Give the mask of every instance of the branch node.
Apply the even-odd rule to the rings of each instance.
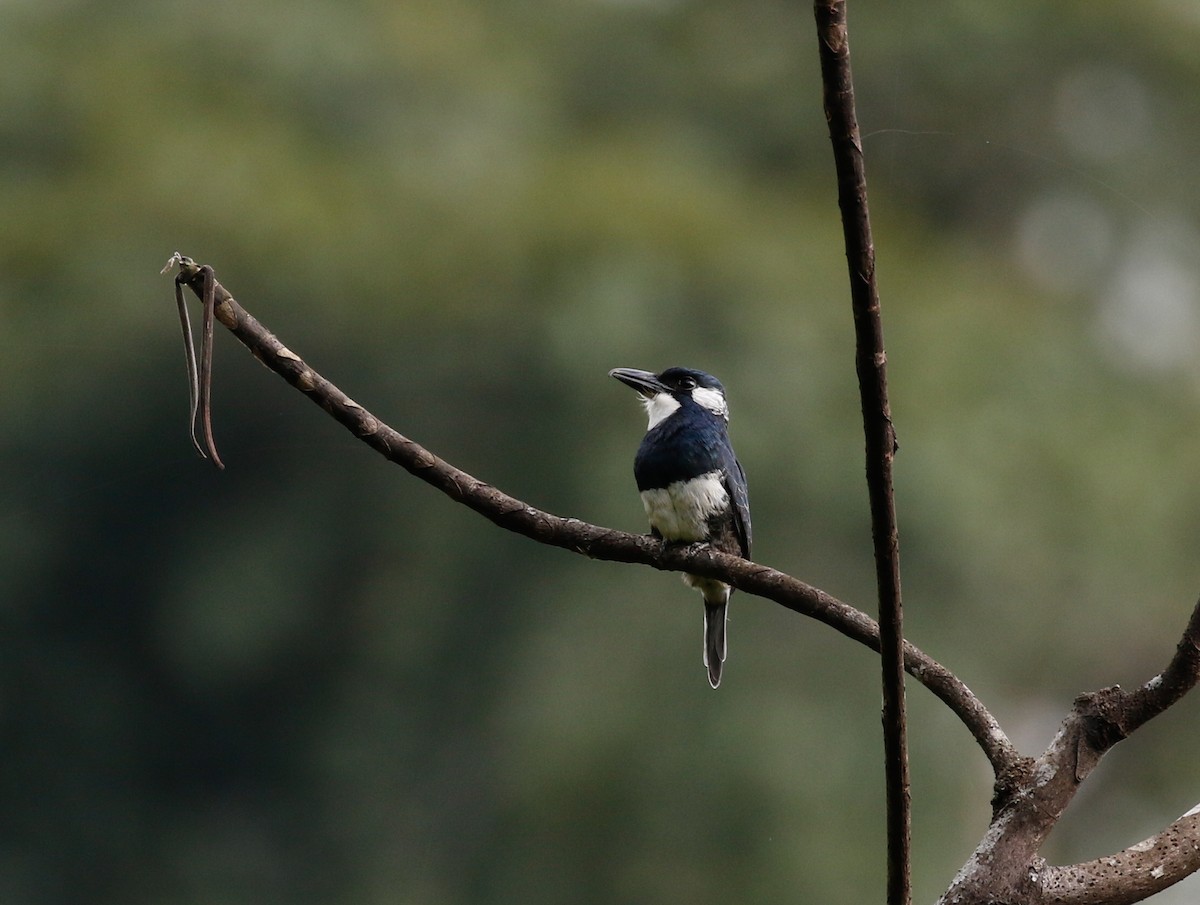
[[[380,422],[373,416],[368,413],[364,410],[363,415],[356,426],[355,430],[355,434],[360,437],[367,437],[376,434],[380,428]]]

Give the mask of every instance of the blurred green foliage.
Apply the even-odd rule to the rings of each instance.
[[[587,561],[509,537],[372,455],[218,332],[214,418],[225,474],[195,459],[186,437],[186,389],[170,282],[156,271],[175,249],[203,260],[255,315],[362,404],[449,460],[539,507],[634,531],[643,525],[630,465],[643,425],[631,395],[604,375],[611,366],[693,365],[718,373],[731,390],[734,436],[751,481],[758,556],[871,611],[873,586],[845,271],[809,8],[776,0],[430,0],[335,3],[12,0],[0,7],[0,645],[0,902],[71,904],[881,902],[884,858],[876,660],[829,630],[750,597],[735,599],[727,680],[711,693],[699,662],[699,607],[671,575]],[[900,457],[896,462],[909,636],[980,692],[1027,754],[1041,750],[1078,691],[1151,677],[1171,653],[1200,581],[1194,542],[1200,525],[1197,219],[1197,15],[1191,2],[851,3],[851,33],[872,196]],[[1196,803],[1197,700],[1190,700],[1113,753],[1051,842],[1050,858],[1079,861],[1134,843]],[[919,685],[910,686],[918,900],[943,889],[987,824],[990,776],[964,730]],[[1157,901],[1192,901],[1194,881]]]

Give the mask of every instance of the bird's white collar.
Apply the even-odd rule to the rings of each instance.
[[[698,387],[691,391],[693,400],[716,415],[728,420],[728,405],[723,393],[716,389],[705,387]]]

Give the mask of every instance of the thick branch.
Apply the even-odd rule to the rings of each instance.
[[[896,448],[888,398],[885,349],[875,271],[875,259],[867,199],[865,167],[856,115],[848,39],[845,0],[817,0],[815,5],[824,93],[824,107],[833,148],[856,334],[856,360],[866,444],[866,472],[871,514],[879,603],[883,689],[883,711],[888,837],[888,903],[906,905],[911,899],[911,808],[905,718],[902,607],[898,531],[892,482],[892,462]]]
[[[1044,902],[1121,903],[1138,901],[1200,868],[1200,823],[1191,811],[1157,836],[1111,857],[1063,868],[1046,866],[1037,853],[1082,784],[1110,748],[1179,700],[1200,681],[1200,605],[1196,603],[1175,653],[1164,672],[1130,693],[1115,686],[1080,696],[1045,752],[1029,768],[1024,777],[1009,788],[986,835],[941,901],[961,905],[982,905],[998,901]],[[1170,859],[1162,853],[1172,847]]]
[[[868,615],[824,592],[782,572],[699,545],[684,546],[666,545],[648,535],[635,535],[544,512],[510,496],[447,463],[382,422],[306,364],[238,304],[219,282],[215,283],[215,316],[260,362],[302,392],[365,443],[388,459],[501,527],[544,544],[561,547],[595,559],[648,565],[659,570],[683,571],[724,580],[745,592],[768,599],[796,612],[815,619],[879,652],[879,628]],[[905,668],[940,699],[962,720],[990,761],[998,777],[1013,769],[1020,757],[998,723],[971,690],[948,669],[908,643],[904,648]],[[180,277],[198,296],[201,291],[200,268],[190,259],[179,256]]]

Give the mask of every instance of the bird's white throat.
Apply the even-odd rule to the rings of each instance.
[[[668,393],[662,392],[650,396],[640,395],[640,399],[648,415],[648,426],[647,430],[651,430],[680,408],[681,403]]]

